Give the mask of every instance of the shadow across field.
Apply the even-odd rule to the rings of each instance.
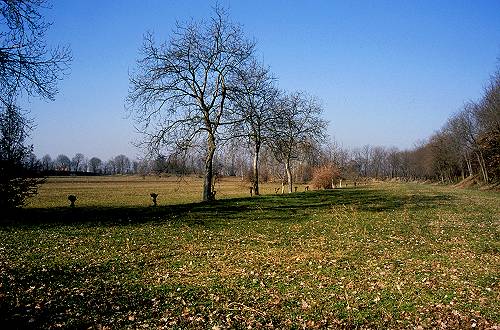
[[[183,306],[171,295],[179,286],[161,286],[152,290],[146,287],[123,284],[103,280],[110,273],[120,276],[127,276],[130,270],[138,267],[137,263],[117,263],[109,262],[102,265],[95,265],[70,268],[63,268],[55,266],[40,267],[32,269],[27,273],[25,269],[13,269],[9,271],[11,277],[16,278],[18,287],[31,289],[18,293],[17,300],[12,296],[6,296],[0,302],[0,319],[3,329],[46,329],[55,328],[78,329],[96,329],[96,320],[100,320],[113,325],[117,328],[125,328],[135,324],[127,317],[137,312],[144,313],[149,313],[148,317],[155,319],[161,319],[166,308],[174,308],[180,316]],[[190,297],[197,298],[197,303],[208,301],[209,297],[204,296],[203,288],[191,286],[183,289],[186,299]],[[39,299],[40,292],[34,289],[40,287],[40,283],[44,283],[44,290],[50,292],[53,299]],[[185,293],[187,289],[193,291],[190,295]],[[36,305],[30,303],[36,300]],[[160,306],[154,301],[161,302]]]
[[[67,225],[83,224],[92,226],[99,225],[124,225],[148,222],[163,222],[167,221],[180,222],[190,225],[205,225],[216,224],[222,220],[244,220],[249,221],[267,219],[282,221],[297,221],[295,215],[302,215],[312,211],[330,208],[336,205],[352,206],[361,211],[381,212],[394,210],[402,208],[433,208],[452,200],[451,195],[424,193],[409,195],[403,194],[399,195],[388,191],[359,187],[333,190],[321,190],[282,195],[272,195],[243,198],[224,199],[209,203],[204,202],[152,207],[94,207],[19,209],[5,215],[0,225],[4,227],[38,225],[42,224]]]

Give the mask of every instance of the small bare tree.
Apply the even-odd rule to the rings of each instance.
[[[63,154],[59,154],[61,155],[58,155],[55,161],[55,169],[58,171],[70,171],[71,165],[71,161],[69,157]]]
[[[233,94],[238,116],[241,120],[236,128],[237,135],[243,134],[248,140],[253,153],[252,172],[252,189],[255,195],[259,195],[259,157],[261,148],[270,138],[271,127],[279,115],[277,111],[276,103],[280,94],[274,84],[274,78],[270,75],[269,70],[252,59],[244,69],[239,71],[236,82],[236,93]]]
[[[53,170],[54,167],[52,159],[50,155],[48,154],[47,154],[43,156],[41,160],[41,168],[44,172],[45,171]]]
[[[272,139],[270,146],[277,160],[284,165],[286,173],[289,193],[293,191],[292,161],[300,158],[302,149],[308,144],[315,142],[319,143],[324,140],[326,135],[325,130],[327,126],[327,122],[321,118],[322,108],[317,100],[300,92],[296,92],[285,96],[279,101],[279,114],[272,128]]]
[[[71,170],[75,172],[83,171],[84,170],[83,166],[85,162],[85,156],[81,153],[76,153],[74,157],[71,160]]]
[[[100,173],[102,170],[102,160],[96,157],[92,157],[89,161],[89,168],[92,173]]]
[[[122,154],[120,154],[114,158],[114,160],[116,167],[116,173],[119,174],[125,174],[129,172],[131,163],[129,158],[126,156]]]
[[[228,95],[234,91],[232,84],[237,72],[253,54],[254,44],[246,40],[240,26],[231,22],[223,9],[216,7],[213,16],[209,22],[192,22],[185,24],[179,24],[168,42],[158,46],[151,33],[145,34],[141,57],[138,61],[138,69],[130,78],[130,89],[127,101],[128,107],[135,113],[139,128],[145,137],[145,145],[149,152],[155,153],[164,148],[190,148],[200,135],[205,139],[206,147],[204,175],[203,200],[207,201],[216,198],[213,189],[213,159],[219,140],[223,139],[222,128],[229,123]]]

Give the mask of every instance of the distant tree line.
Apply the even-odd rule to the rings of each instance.
[[[459,111],[452,115],[440,129],[426,140],[417,144],[414,148],[407,150],[368,145],[350,150],[340,150],[336,148],[331,154],[341,169],[342,175],[348,177],[374,178],[381,179],[395,179],[409,181],[419,180],[446,183],[454,183],[468,179],[486,184],[493,183],[497,185],[500,181],[500,71],[496,70],[479,100],[467,102]]]
[[[291,149],[293,153],[289,160],[289,174],[283,161],[283,155],[276,152],[277,146],[270,143],[262,143],[259,148],[259,182],[276,182],[285,184],[291,182],[309,183],[318,169],[330,168],[338,171],[338,177],[354,182],[369,179],[413,181],[417,180],[447,183],[452,183],[469,178],[486,183],[498,183],[500,179],[500,73],[496,72],[485,89],[483,95],[478,101],[466,103],[462,109],[450,117],[442,128],[425,141],[408,150],[400,150],[394,147],[374,146],[369,145],[353,148],[344,148],[334,141],[323,140],[317,141],[303,139]],[[31,153],[25,157],[31,168],[37,168],[43,173],[57,170],[60,174],[84,172],[103,175],[126,174],[153,175],[204,175],[206,154],[199,140],[192,148],[178,148],[167,154],[161,154],[141,160],[133,160],[122,154],[105,161],[96,157],[86,158],[82,153],[77,153],[71,158],[62,154],[53,159],[48,154],[38,159]],[[214,153],[213,170],[214,177],[235,176],[250,182],[255,182],[255,150],[250,147],[255,144],[256,138],[251,135],[241,135],[223,142]]]
[[[48,153],[39,159],[35,159],[36,167],[41,174],[46,175],[51,175],[84,174],[108,175],[121,174],[139,174],[139,162],[136,160],[130,160],[130,158],[122,154],[113,157],[106,161],[102,161],[100,158],[96,157],[87,158],[83,153],[77,153],[71,158],[64,154],[59,154],[54,160]]]
[[[328,167],[338,170],[340,177],[353,181],[370,179],[454,183],[468,179],[485,183],[500,183],[500,74],[498,70],[492,77],[479,100],[466,103],[460,110],[449,118],[443,127],[425,141],[418,143],[413,149],[401,150],[395,147],[373,146],[369,145],[353,148],[344,148],[334,142],[322,140],[318,141],[309,141],[302,136],[299,144],[290,149],[294,155],[288,159],[291,170],[287,173],[283,155],[276,150],[280,146],[272,138],[263,143],[259,152],[259,181],[292,182],[309,182],[313,177],[314,172],[321,168]],[[214,176],[238,176],[249,181],[255,180],[255,151],[250,147],[255,139],[251,135],[233,139],[221,145],[214,157]],[[204,169],[203,149],[197,148],[182,152],[173,152],[167,155],[157,157],[154,161],[141,163],[138,167],[145,173],[202,174]]]
[[[414,148],[406,150],[390,147],[366,145],[361,147],[345,148],[335,142],[324,138],[324,123],[319,116],[320,111],[317,101],[302,93],[285,94],[273,88],[265,88],[261,94],[255,93],[246,94],[240,90],[233,117],[234,121],[228,127],[227,138],[220,140],[212,156],[212,182],[223,176],[237,176],[255,186],[256,182],[276,182],[291,191],[293,182],[307,183],[321,181],[317,187],[334,187],[340,178],[352,182],[360,182],[369,179],[408,181],[426,181],[452,183],[467,179],[489,183],[498,183],[500,178],[500,75],[497,71],[489,82],[479,100],[467,103],[456,113],[449,118],[443,127],[425,141],[419,143]],[[130,160],[126,155],[120,155],[104,161],[96,157],[87,158],[79,152],[71,158],[61,154],[53,160],[48,154],[38,160],[32,155],[28,157],[31,168],[37,167],[44,173],[57,170],[58,174],[79,173],[89,173],[99,175],[132,174],[144,175],[196,175],[202,177],[206,175],[207,157],[202,136],[189,136],[189,140],[177,139],[172,147],[153,153],[143,160]],[[267,71],[253,62],[249,71],[263,79]],[[263,99],[255,99],[257,94]],[[245,101],[252,105],[244,106]],[[307,130],[314,130],[308,135]]]
[[[470,178],[482,183],[498,183],[500,179],[500,71],[498,70],[490,80],[480,99],[476,101],[469,101],[456,113],[449,118],[443,127],[425,141],[412,150],[394,154],[396,164],[400,164],[396,175],[402,177],[410,179],[423,179],[447,183],[451,183]]]

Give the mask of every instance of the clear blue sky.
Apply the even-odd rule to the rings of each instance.
[[[500,54],[500,1],[461,0],[445,1],[284,1],[261,0],[251,1],[219,0],[220,4],[227,8],[233,20],[242,24],[248,37],[256,40],[259,55],[278,77],[280,87],[287,90],[304,90],[323,100],[325,118],[330,121],[329,134],[346,147],[361,146],[365,144],[411,148],[416,141],[427,138],[468,100],[477,99],[497,65]],[[128,89],[128,72],[134,68],[144,32],[150,30],[155,32],[157,40],[167,40],[177,21],[206,18],[211,15],[212,1],[130,1],[52,0],[52,9],[43,12],[48,20],[54,22],[49,34],[49,44],[70,44],[73,55],[71,73],[60,84],[56,101],[48,102],[32,99],[27,105],[37,125],[32,135],[35,152],[40,157],[47,153],[54,158],[61,152],[71,157],[79,151],[88,157],[97,156],[105,160],[122,153],[134,158],[140,155],[130,142],[140,137],[134,131],[132,120],[126,118],[124,103]]]

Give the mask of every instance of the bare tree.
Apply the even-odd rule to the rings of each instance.
[[[356,162],[359,169],[359,174],[362,176],[367,177],[371,175],[372,168],[371,167],[371,156],[373,147],[369,145],[364,145],[363,147],[359,148],[355,148],[352,153],[353,153],[354,161]]]
[[[452,147],[453,143],[453,137],[444,130],[435,133],[429,140],[425,148],[429,150],[429,162],[427,165],[429,168],[431,173],[438,177],[436,178],[443,183],[447,182],[448,183],[454,182],[459,170],[459,162],[458,158],[460,155],[455,152]]]
[[[278,90],[274,87],[274,78],[269,74],[269,70],[252,59],[247,66],[239,70],[236,80],[236,92],[232,95],[238,112],[238,116],[242,121],[238,123],[236,130],[238,135],[243,134],[248,138],[251,146],[253,155],[252,172],[253,191],[255,195],[259,195],[259,156],[262,145],[268,141],[271,132],[270,128],[276,120],[278,116],[276,104],[279,94]]]
[[[250,164],[248,160],[252,158],[251,150],[247,148],[245,137],[240,137],[238,136],[223,144],[218,150],[215,157],[219,167],[219,174],[223,176],[240,176],[242,181],[251,177]],[[243,134],[243,128],[239,127],[234,131],[238,130],[238,134]]]
[[[122,154],[120,154],[114,158],[114,162],[116,167],[116,174],[125,174],[129,172],[131,163],[130,164],[130,159],[126,156]]]
[[[500,69],[498,69],[492,77],[484,92],[484,95],[478,107],[476,107],[474,115],[477,118],[481,133],[486,134],[492,133],[494,135],[500,136]]]
[[[361,161],[363,172],[365,177],[368,177],[371,173],[371,165],[370,161],[373,147],[369,145],[364,145],[361,150]]]
[[[500,69],[498,69],[485,90],[484,95],[475,112],[475,115],[478,121],[479,127],[479,135],[478,140],[485,162],[486,170],[488,173],[488,178],[497,182],[500,181]]]
[[[322,141],[325,137],[325,130],[328,123],[321,118],[322,108],[317,100],[304,94],[305,93],[296,92],[285,96],[279,101],[279,116],[276,120],[272,129],[272,139],[270,146],[276,158],[284,165],[288,183],[289,193],[293,192],[292,161],[299,159],[301,155],[300,151],[305,145]]]
[[[41,162],[42,170],[45,171],[53,170],[53,162],[51,156],[48,154],[47,154],[42,157]]]
[[[392,147],[387,150],[387,156],[388,174],[390,179],[397,177],[402,173],[400,173],[401,163],[402,165],[401,156],[401,152],[396,147]]]
[[[168,43],[157,45],[151,33],[145,34],[141,57],[138,61],[138,69],[130,78],[130,91],[127,99],[128,107],[135,113],[140,132],[144,133],[146,145],[149,151],[155,152],[163,148],[171,146],[185,148],[191,147],[195,138],[201,135],[205,140],[205,159],[203,201],[212,200],[216,197],[212,187],[213,181],[213,159],[219,140],[223,138],[222,129],[229,119],[227,103],[228,95],[233,92],[232,81],[239,69],[252,55],[254,47],[253,43],[246,40],[239,25],[232,23],[223,9],[216,7],[214,15],[209,22],[192,22],[178,25]]]
[[[111,160],[106,161],[104,165],[104,173],[110,175],[116,174],[116,164],[114,160],[113,159],[109,159]]]
[[[89,170],[93,173],[100,173],[102,170],[102,160],[96,157],[92,157],[89,161]]]
[[[67,70],[71,59],[71,55],[68,47],[62,47],[50,48],[46,45],[45,34],[51,24],[44,22],[39,10],[45,6],[45,0],[0,0],[0,24],[2,28],[0,34],[0,101],[6,105],[9,98],[21,91],[25,91],[29,95],[39,96],[48,99],[53,99],[57,91],[57,82]]]
[[[303,183],[311,180],[313,176],[314,169],[320,166],[321,156],[321,149],[320,145],[313,140],[308,140],[308,143],[302,144],[299,146],[300,150],[299,151],[300,157],[294,161],[294,170],[292,174],[293,180],[295,182],[301,182]]]
[[[133,160],[131,164],[131,170],[133,174],[139,174],[140,164],[141,163],[137,160]]]
[[[75,172],[82,171],[84,170],[83,166],[85,161],[85,156],[81,153],[76,153],[74,157],[72,158],[71,163],[71,170]]]
[[[65,154],[62,154],[58,155],[55,161],[55,166],[56,170],[61,171],[70,171],[71,165],[71,161],[68,156],[64,155]]]
[[[381,146],[376,146],[371,149],[370,158],[370,165],[372,172],[372,176],[375,178],[380,178],[385,174],[384,171],[387,157],[387,153],[385,148]]]
[[[148,159],[142,159],[138,161],[138,165],[137,169],[136,174],[141,174],[139,175],[145,176],[152,173],[152,162]]]
[[[475,114],[477,111],[478,105],[471,102],[465,105],[464,109],[449,119],[448,123],[449,129],[454,132],[455,137],[459,138],[470,153],[476,156],[482,177],[486,184],[489,180],[483,153],[480,147],[479,140],[479,134],[480,128],[479,123]]]
[[[338,169],[342,169],[346,166],[349,161],[349,152],[338,144],[338,142],[334,140],[330,140],[322,145],[320,159],[320,164],[316,164],[316,167],[329,164],[334,164]]]

